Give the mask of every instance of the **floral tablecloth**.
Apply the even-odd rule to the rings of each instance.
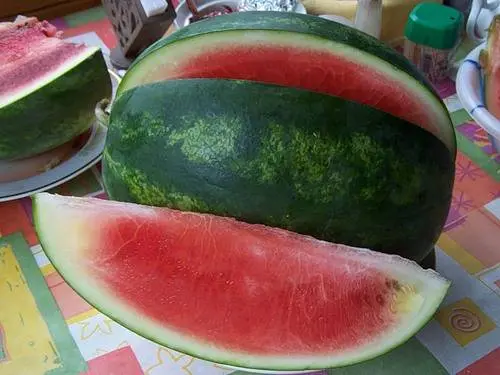
[[[355,366],[321,372],[317,374],[421,375],[450,374],[499,375],[500,368],[500,154],[494,154],[487,136],[470,118],[458,101],[452,80],[438,88],[448,107],[457,131],[459,153],[456,163],[456,179],[452,206],[446,227],[437,245],[437,270],[454,283],[447,297],[431,322],[405,345],[377,359]],[[0,375],[82,374],[89,375],[223,375],[233,371],[170,350],[137,336],[89,306],[61,279],[44,254],[33,229],[30,198],[0,203]],[[64,30],[66,37],[76,37],[89,43],[100,45],[106,53],[116,44],[115,38],[103,9],[99,7],[52,21],[57,27]],[[52,191],[60,194],[105,196],[98,166]]]

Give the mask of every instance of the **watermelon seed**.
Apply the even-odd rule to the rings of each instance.
[[[397,280],[392,280],[391,284],[393,288],[397,291],[401,290],[401,286]]]
[[[382,306],[385,305],[385,300],[382,295],[378,294],[377,293],[376,299],[377,303]]]

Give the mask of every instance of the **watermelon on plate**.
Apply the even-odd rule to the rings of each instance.
[[[111,97],[111,81],[100,48],[71,43],[60,39],[60,34],[55,27],[46,21],[39,21],[35,18],[25,18],[19,21],[0,23],[0,160],[8,160],[25,158],[36,155],[61,145],[83,133],[91,127],[94,116],[94,107],[102,99]]]
[[[415,263],[400,257],[318,240],[281,229],[249,224],[228,218],[91,198],[66,197],[42,193],[34,196],[34,223],[44,250],[62,277],[93,306],[130,329],[164,346],[218,363],[247,368],[273,370],[307,370],[348,365],[378,356],[405,342],[429,320],[446,294],[450,283],[432,270],[424,270]]]

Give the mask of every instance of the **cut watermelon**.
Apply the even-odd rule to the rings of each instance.
[[[496,118],[500,120],[500,15],[497,15],[493,20],[489,29],[486,49],[481,51],[480,60],[481,64],[484,69],[485,77],[485,100],[488,111],[493,114]]]
[[[111,83],[105,62],[99,48],[65,42],[59,38],[60,34],[54,26],[45,21],[40,22],[35,18],[29,18],[13,23],[0,23],[0,159],[18,159],[35,155],[61,145],[82,133],[91,127],[95,104],[100,100],[111,96]]]
[[[119,88],[119,93],[136,86],[168,79],[188,78],[243,79],[306,89],[338,96],[372,106],[418,125],[431,132],[444,142],[453,155],[456,149],[454,132],[447,110],[433,89],[416,69],[402,56],[378,40],[347,26],[314,16],[276,12],[237,12],[190,25],[151,46],[132,65]]]
[[[34,220],[42,246],[56,268],[71,286],[95,307],[132,330],[170,348],[215,362],[249,368],[276,370],[294,370],[317,369],[351,364],[377,356],[403,343],[418,331],[431,317],[446,294],[450,283],[431,270],[424,270],[416,264],[403,258],[321,241],[280,229],[248,224],[227,218],[90,198],[65,197],[43,193],[34,196]]]

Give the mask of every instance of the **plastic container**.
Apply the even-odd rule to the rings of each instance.
[[[414,8],[410,14],[405,29],[404,55],[418,67],[431,82],[438,82],[447,77],[456,48],[460,39],[460,34],[463,23],[463,14],[454,8],[435,3],[421,3]]]

